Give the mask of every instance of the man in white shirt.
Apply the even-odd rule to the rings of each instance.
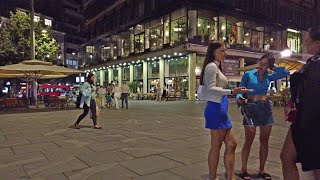
[[[129,91],[129,86],[125,83],[127,82],[124,82],[121,88],[122,94],[122,109],[124,107],[123,103],[125,100],[126,105],[126,109],[128,109],[128,96],[130,89]]]
[[[101,109],[102,109],[105,104],[106,90],[103,86],[100,86],[100,87],[97,91],[98,96],[99,100],[99,105]]]

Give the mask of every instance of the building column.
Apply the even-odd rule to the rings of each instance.
[[[188,37],[192,39],[193,38],[197,35],[197,23],[198,25],[197,18],[197,10],[189,10],[188,14],[189,24],[189,30]]]
[[[148,62],[144,61],[146,62],[143,62],[143,93],[147,93],[148,91]]]
[[[188,99],[191,100],[195,100],[196,83],[196,76],[195,72],[196,66],[196,53],[192,53],[188,55],[188,72],[189,78],[188,76],[189,81],[188,88]]]
[[[164,85],[164,69],[165,63],[164,59],[160,59],[159,62],[159,79],[160,87],[163,91]]]
[[[244,39],[243,38],[244,35],[243,22],[238,22],[236,23],[237,25],[237,43],[239,44],[243,44]]]
[[[104,86],[105,78],[105,70],[100,70],[100,86]]]
[[[110,68],[108,70],[108,82],[111,83],[112,83],[113,79],[113,70],[114,69]]]
[[[120,66],[118,68],[118,82],[119,86],[122,86],[122,81],[123,74],[122,70],[123,72],[123,68],[124,67]]]
[[[133,82],[134,78],[134,65],[132,64],[130,64],[130,83]]]
[[[245,66],[245,59],[244,58],[240,58],[239,61],[239,67],[242,68]],[[245,71],[241,71],[240,74],[240,76],[243,76],[244,72]]]

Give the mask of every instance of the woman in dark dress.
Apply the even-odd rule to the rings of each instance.
[[[293,74],[290,79],[291,89],[291,97],[295,104],[297,111],[296,119],[292,124],[289,130],[281,153],[281,157],[284,180],[299,180],[299,174],[296,163],[301,163],[303,171],[312,171],[315,180],[320,180],[320,145],[319,141],[320,137],[320,110],[319,106],[320,100],[320,27],[310,29],[304,43],[308,53],[313,55],[302,68]]]

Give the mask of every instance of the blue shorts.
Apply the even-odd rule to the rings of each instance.
[[[257,100],[248,100],[247,106],[247,110],[250,115],[251,115],[252,119],[253,125],[256,126],[273,125],[274,122],[272,108],[272,102],[269,100],[255,101]],[[243,124],[244,126],[248,126],[249,125],[245,119],[243,119]]]
[[[212,129],[217,129],[215,130],[222,129],[228,129],[232,128],[232,125],[230,120],[228,116],[228,106],[229,104],[228,97],[223,95],[221,103],[212,102],[208,101],[204,112],[205,122],[205,128]]]

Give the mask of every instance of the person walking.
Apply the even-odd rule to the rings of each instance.
[[[121,97],[121,89],[118,84],[119,83],[116,83],[113,89],[114,98],[115,104],[116,109],[119,109],[119,100]]]
[[[242,93],[250,91],[244,88],[235,88],[233,91],[226,88],[228,84],[228,81],[226,77],[221,71],[221,64],[224,60],[226,56],[226,48],[221,42],[211,42],[208,47],[206,56],[200,78],[200,85],[202,85],[202,95],[203,99],[208,101],[204,111],[205,123],[205,127],[209,129],[211,134],[211,146],[208,154],[209,176],[209,180],[215,180],[217,177],[217,170],[222,143],[224,143],[226,147],[224,155],[224,161],[226,172],[226,176],[228,180],[235,180],[234,172],[236,141],[231,122],[228,116],[228,104],[229,104],[227,95]]]
[[[280,155],[282,164],[283,176],[284,180],[299,180],[300,178],[296,163],[301,163],[303,171],[312,171],[313,179],[318,180],[320,179],[320,146],[319,142],[320,136],[320,113],[319,109],[320,95],[320,27],[309,29],[304,45],[308,53],[314,55],[308,59],[305,65],[291,76],[290,81],[290,86],[291,98],[295,105],[297,111],[295,120],[291,125],[289,130]]]
[[[80,102],[80,108],[83,108],[84,111],[83,112],[78,118],[74,125],[74,126],[76,129],[80,129],[79,123],[86,117],[89,112],[89,110],[91,110],[93,123],[94,126],[92,127],[95,129],[101,129],[101,127],[97,125],[97,119],[96,100],[96,88],[94,85],[95,74],[89,74],[87,77],[87,82],[86,82],[82,85],[81,90],[82,94]]]
[[[99,86],[101,87],[97,90],[99,102],[99,106],[102,110],[104,106],[105,106],[106,96],[106,90],[103,86]]]
[[[125,100],[126,108],[127,110],[128,108],[128,100],[129,90],[129,86],[125,83],[127,82],[124,82],[121,88],[122,95],[121,93],[122,99],[122,108],[124,108],[124,104],[123,104]]]
[[[273,118],[272,106],[272,102],[267,98],[267,92],[271,81],[276,81],[285,77],[290,74],[288,70],[283,67],[274,67],[275,59],[273,55],[267,53],[260,58],[258,62],[258,68],[247,72],[243,76],[240,85],[249,89],[253,89],[253,91],[247,93],[247,99],[241,94],[237,94],[237,102],[241,105],[245,104],[248,112],[252,119],[252,124],[249,123],[245,117],[243,120],[245,135],[245,141],[242,150],[241,155],[242,165],[240,177],[247,180],[251,179],[251,175],[248,173],[247,168],[248,159],[253,141],[255,137],[256,133],[256,128],[259,127],[260,129],[260,148],[259,153],[260,161],[259,172],[258,177],[265,179],[271,179],[271,174],[266,173],[264,169],[268,154],[269,139],[274,121]]]
[[[161,88],[159,83],[156,87],[156,97],[155,101],[159,101],[160,103],[161,99],[161,94],[164,92],[161,92]]]

